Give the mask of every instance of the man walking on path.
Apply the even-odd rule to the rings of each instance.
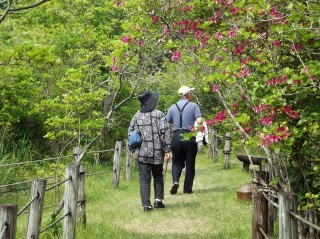
[[[176,194],[178,190],[181,173],[184,167],[186,167],[184,185],[183,192],[189,194],[193,193],[193,182],[195,175],[195,163],[197,152],[197,144],[194,136],[187,140],[182,140],[184,134],[190,133],[196,121],[198,125],[202,125],[202,121],[203,121],[200,109],[198,105],[192,101],[194,88],[191,88],[187,86],[183,86],[179,88],[178,93],[180,97],[180,100],[171,106],[167,114],[167,121],[173,124],[173,134],[171,142],[172,158],[172,171],[173,183],[171,187],[170,194]]]

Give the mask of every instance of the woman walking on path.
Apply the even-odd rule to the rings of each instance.
[[[149,212],[153,209],[150,201],[151,181],[153,176],[154,190],[154,208],[166,208],[162,201],[164,197],[163,164],[164,160],[169,161],[170,159],[170,130],[164,113],[155,109],[158,102],[159,94],[155,92],[151,92],[147,90],[144,90],[137,96],[141,104],[141,108],[133,117],[129,126],[128,131],[129,136],[135,129],[141,134],[142,142],[140,146],[135,148],[130,148],[130,150],[138,160],[138,164],[141,200],[144,211]]]

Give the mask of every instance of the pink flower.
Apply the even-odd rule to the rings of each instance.
[[[265,110],[266,110],[270,107],[268,105],[264,104],[258,106],[254,105],[253,108],[254,112],[256,112],[258,114]]]
[[[217,92],[219,89],[220,88],[216,85],[213,85],[212,90],[213,92]]]
[[[239,55],[244,51],[244,49],[243,45],[239,45],[235,50],[235,53]]]
[[[142,41],[139,40],[137,43],[140,48],[143,44]]]
[[[152,18],[153,22],[158,22],[159,19],[158,16],[152,15]]]
[[[118,0],[115,1],[115,6],[119,6],[120,4]]]
[[[118,66],[114,65],[112,68],[113,71],[118,72],[119,70]]]
[[[122,42],[127,43],[131,43],[131,37],[129,36],[124,36],[121,38]]]
[[[228,33],[228,37],[231,38],[237,35],[237,30],[238,30],[237,26],[234,26],[232,30]]]
[[[291,109],[293,107],[291,106],[283,106],[282,108],[282,112],[286,114],[290,117],[294,119],[299,118],[300,118],[300,117],[299,113]]]
[[[175,51],[174,53],[173,51],[172,58],[173,61],[178,61],[181,57],[181,52],[177,51]]]
[[[278,137],[276,135],[272,134],[267,134],[263,136],[260,139],[260,144],[265,147],[269,147],[272,144],[276,142],[278,142]]]
[[[282,43],[281,41],[277,40],[276,40],[272,42],[272,45],[278,47],[280,47]]]
[[[217,4],[221,4],[222,2],[222,0],[216,0],[215,4],[216,3]]]
[[[217,18],[221,17],[221,12],[217,12],[214,14],[215,18]]]
[[[300,44],[294,44],[292,48],[293,51],[299,51],[302,47],[302,45]]]
[[[195,35],[196,38],[200,38],[203,33],[200,29],[199,31],[196,32]]]
[[[230,9],[230,13],[234,15],[236,15],[237,14],[239,9],[236,7],[234,7]]]
[[[249,57],[244,59],[240,62],[244,65],[246,65],[247,61],[250,61],[252,59]]]
[[[220,62],[222,59],[222,57],[220,56],[216,56],[216,61]]]
[[[264,117],[260,118],[261,123],[265,125],[271,125],[273,121],[274,117],[273,119],[273,116],[267,116],[269,117]]]
[[[215,38],[219,40],[220,39],[222,38],[222,33],[220,31],[215,34]]]
[[[247,68],[243,68],[239,75],[239,77],[244,77],[250,75],[249,73],[249,69]]]

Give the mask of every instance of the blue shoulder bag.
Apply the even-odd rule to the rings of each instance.
[[[137,130],[133,130],[128,138],[128,144],[129,148],[132,148],[130,149],[136,148],[140,146],[142,142],[141,135]]]

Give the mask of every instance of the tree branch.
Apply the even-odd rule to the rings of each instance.
[[[3,20],[4,20],[6,16],[12,12],[12,13],[22,10],[31,9],[43,4],[51,0],[43,0],[39,2],[35,2],[34,4],[20,7],[15,8],[11,8],[12,4],[11,6],[12,2],[11,1],[9,2],[8,0],[8,6],[5,10],[3,14],[0,15],[1,16],[0,19],[0,25]]]

